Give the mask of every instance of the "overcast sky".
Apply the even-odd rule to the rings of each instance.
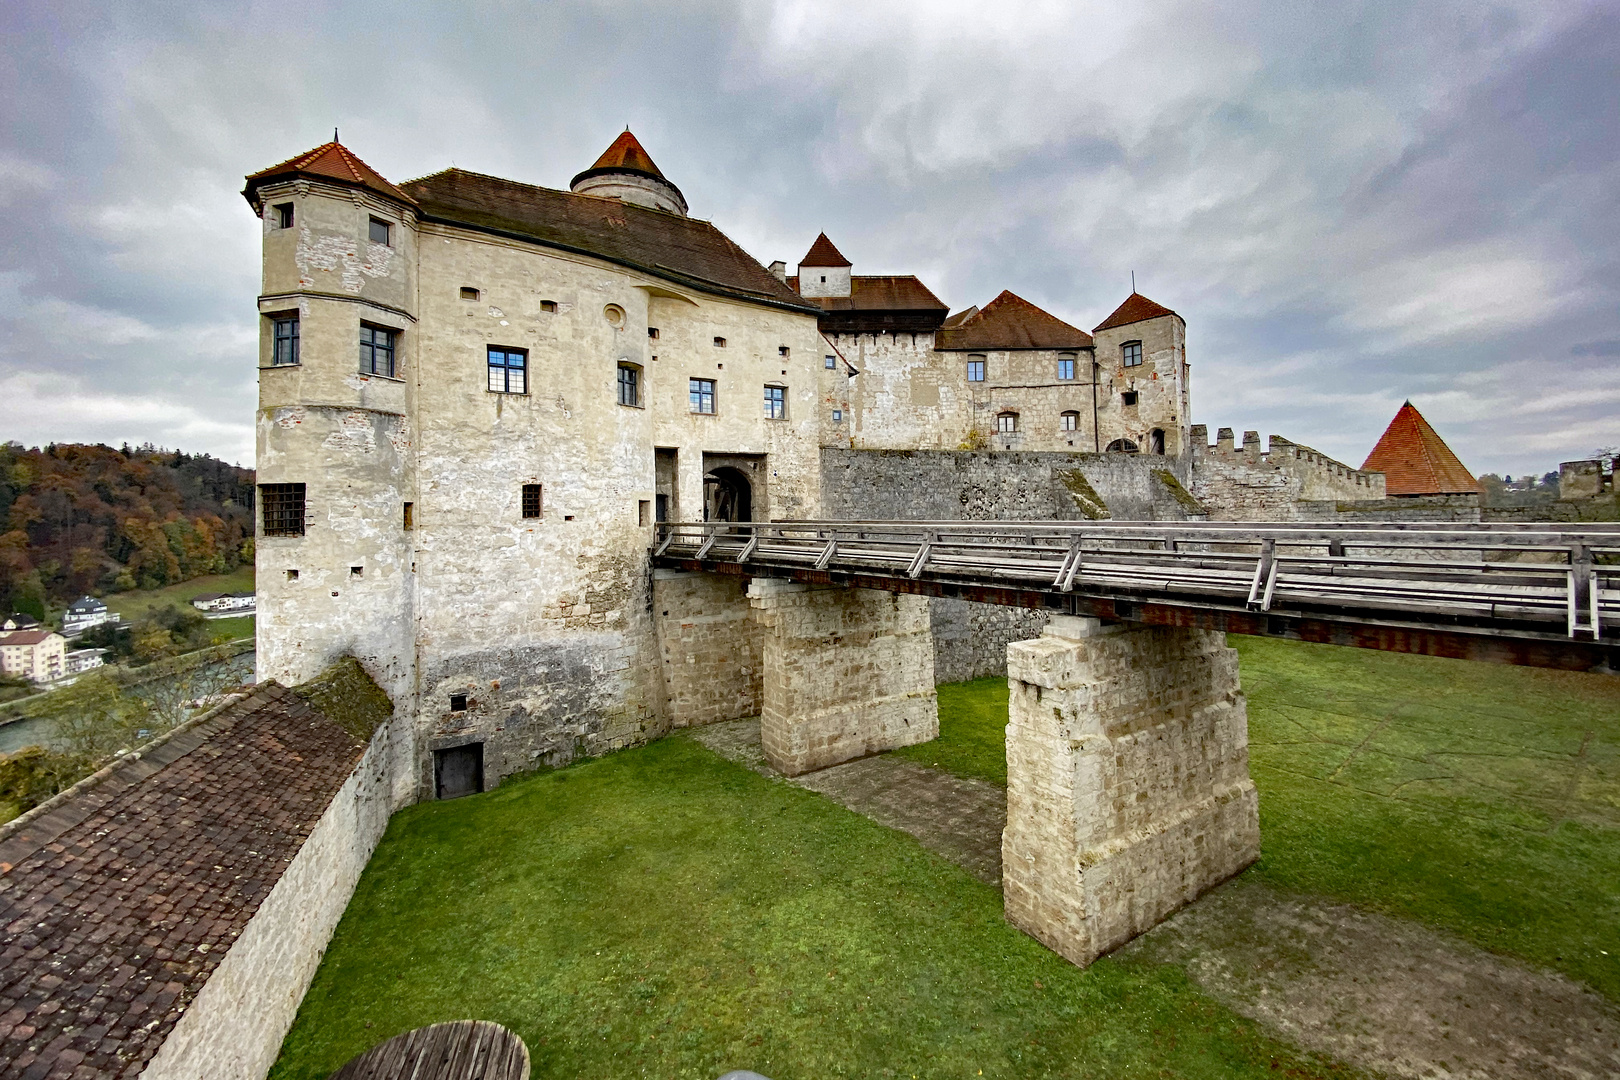
[[[955,310],[1009,289],[1088,330],[1137,287],[1187,319],[1195,422],[1282,434],[1358,466],[1404,398],[1411,398],[1475,473],[1545,471],[1620,440],[1620,8],[1613,2],[1212,3],[690,2],[544,4],[111,4],[13,0],[2,8],[5,124],[0,141],[0,441],[150,441],[252,463],[259,229],[240,193],[243,176],[341,134],[343,143],[394,181],[454,165],[561,188],[628,124],[692,206],[762,261],[795,261],[824,229],[862,273],[916,273]]]

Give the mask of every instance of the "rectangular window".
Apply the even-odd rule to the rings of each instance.
[[[783,345],[779,347],[779,357],[790,357],[790,347]]]
[[[365,373],[394,378],[396,372],[395,355],[396,331],[362,323],[360,329],[360,370]]]
[[[632,365],[622,364],[618,366],[617,381],[618,403],[624,406],[636,407],[640,405],[639,390],[639,370]]]
[[[659,337],[659,329],[654,327],[649,327],[647,332],[649,340],[657,340]]]
[[[542,498],[542,484],[523,484],[521,494],[521,514],[524,519],[541,519],[543,507]]]
[[[386,221],[373,217],[369,221],[369,238],[372,242],[384,245],[391,245],[391,224]]]
[[[273,325],[273,347],[272,362],[274,366],[299,365],[299,319],[297,315],[275,318]]]
[[[480,290],[473,287],[464,286],[460,288],[460,299],[468,301],[478,301],[480,298]]]
[[[1124,391],[1121,395],[1123,406],[1136,406],[1138,402],[1138,393],[1135,391]]]
[[[556,313],[558,309],[557,301],[547,300],[542,300],[540,303],[542,313]]]
[[[523,394],[527,393],[526,368],[526,350],[489,346],[487,350],[488,378],[488,390],[496,393]]]
[[[1006,434],[1015,433],[1017,429],[1017,414],[1013,413],[1002,413],[997,416],[997,429],[998,433]]]
[[[414,504],[411,502],[403,502],[403,529],[407,531],[413,530],[414,526]]]
[[[722,348],[726,347],[727,343],[726,338],[719,336],[715,336],[713,339],[713,343],[715,347]]]
[[[843,412],[839,409],[832,410],[832,418],[833,422],[838,423],[842,421],[843,417]]]
[[[967,381],[972,382],[985,382],[985,361],[981,358],[967,360]]]
[[[1073,380],[1075,377],[1075,360],[1071,357],[1059,357],[1057,364],[1057,378],[1060,380]]]
[[[785,406],[786,388],[779,386],[768,386],[764,386],[764,415],[771,419],[785,419]]]
[[[824,356],[824,369],[835,369],[836,363],[835,356],[831,355]]]
[[[1138,366],[1142,364],[1142,342],[1127,342],[1122,347],[1123,366],[1128,367]]]
[[[1064,431],[1075,431],[1078,427],[1079,413],[1072,411],[1061,413],[1060,422],[1060,429]]]
[[[715,414],[715,382],[711,380],[692,378],[689,382],[689,412],[703,414]]]
[[[289,203],[275,205],[273,209],[276,225],[280,229],[291,229],[294,225],[294,203]]]
[[[660,523],[668,522],[669,518],[668,510],[669,508],[669,496],[664,493],[658,493],[655,497],[655,503],[656,521]]]
[[[306,485],[302,483],[259,484],[263,536],[301,536],[305,534],[305,519]]]

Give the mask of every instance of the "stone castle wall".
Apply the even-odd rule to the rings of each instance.
[[[654,570],[653,603],[659,630],[668,714],[674,727],[692,726],[759,715],[763,696],[763,628],[752,614],[745,592],[749,578],[664,570]]]
[[[1356,470],[1307,447],[1273,434],[1268,450],[1263,450],[1258,432],[1244,431],[1242,446],[1235,446],[1232,429],[1220,428],[1216,445],[1208,445],[1206,425],[1194,425],[1191,430],[1191,492],[1209,511],[1211,519],[1231,521],[1269,521],[1322,520],[1319,512],[1304,508],[1305,503],[1382,500],[1385,496],[1383,474]]]

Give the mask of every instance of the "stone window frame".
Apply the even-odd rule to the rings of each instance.
[[[1122,365],[1127,368],[1143,365],[1143,357],[1142,342],[1138,340],[1123,342],[1121,346]]]
[[[717,415],[717,380],[689,377],[689,415]]]
[[[520,396],[527,395],[529,386],[528,371],[528,349],[490,344],[486,348],[486,392]],[[512,388],[514,373],[522,386],[518,389]],[[501,385],[497,388],[495,381],[497,372],[500,373]]]
[[[1077,431],[1079,427],[1079,412],[1074,410],[1066,410],[1060,414],[1060,430],[1067,432]]]
[[[1017,434],[1019,415],[1016,411],[1005,410],[998,413],[996,417],[996,433],[1002,435]]]
[[[763,402],[765,419],[773,420],[786,420],[788,416],[788,387],[781,383],[766,383],[763,389]]]
[[[1060,353],[1057,358],[1057,379],[1061,381],[1073,381],[1076,376],[1076,355],[1072,353]]]
[[[643,367],[629,361],[619,361],[616,370],[616,384],[617,404],[623,407],[644,408]]]
[[[269,313],[265,316],[271,321],[271,367],[300,366],[300,315],[297,310],[283,312]],[[283,328],[287,328],[287,334],[283,333]]]
[[[970,355],[966,362],[966,376],[968,382],[986,382],[987,370],[987,358],[983,355]]]

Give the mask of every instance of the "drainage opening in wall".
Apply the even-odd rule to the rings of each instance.
[[[483,743],[471,743],[434,751],[436,797],[441,800],[450,799],[482,792],[484,788],[483,775]]]
[[[467,710],[468,705],[467,694],[451,694],[449,700],[450,711],[454,712]]]

